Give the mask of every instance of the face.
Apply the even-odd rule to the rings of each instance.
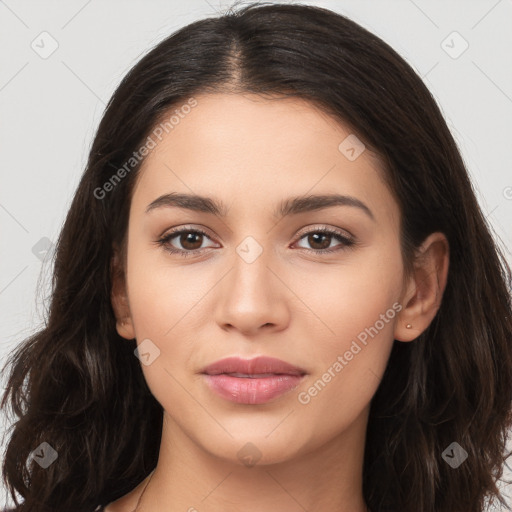
[[[384,182],[378,160],[342,125],[301,99],[263,99],[253,95],[213,94],[196,96],[197,105],[157,142],[143,165],[134,190],[129,217],[126,260],[127,325],[117,328],[125,338],[136,337],[147,384],[175,426],[208,453],[235,461],[240,448],[249,442],[256,446],[264,463],[289,460],[346,434],[364,419],[387,364],[404,293],[404,274],[399,235],[399,207]],[[295,367],[298,371],[269,366],[224,367],[225,375],[204,375],[206,366],[230,356],[249,360],[259,356],[274,357]],[[176,200],[176,194],[199,196],[213,201],[189,200]]]

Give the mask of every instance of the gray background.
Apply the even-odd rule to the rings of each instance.
[[[92,138],[106,103],[123,76],[144,53],[173,31],[197,19],[211,15],[230,6],[233,2],[209,0],[124,1],[74,0],[65,2],[0,0],[0,220],[2,239],[0,250],[0,310],[2,324],[0,355],[3,362],[9,351],[41,325],[47,304],[51,252],[85,163]],[[489,222],[507,250],[512,246],[512,50],[512,0],[429,1],[425,0],[331,0],[305,3],[326,7],[346,15],[385,40],[407,60],[424,80],[440,105],[473,179],[476,193]],[[6,418],[0,417],[1,432],[8,434]],[[0,504],[7,503],[5,491],[0,488]],[[505,494],[512,494],[510,485]]]

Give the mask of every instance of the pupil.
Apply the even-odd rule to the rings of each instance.
[[[181,239],[180,241],[183,247],[193,250],[199,248],[201,245],[201,240],[199,240],[199,243],[197,247],[194,246],[194,238],[196,237],[198,238],[202,236],[201,234],[189,233],[182,235]],[[192,248],[188,245],[186,244],[192,244]],[[196,241],[196,246],[197,244],[197,239]]]
[[[320,249],[328,248],[330,244],[330,235],[321,233],[317,233],[317,234],[310,235],[310,239],[309,242],[315,249],[314,245],[315,243],[319,243],[317,238],[324,238],[324,242],[323,244],[319,244],[322,246],[320,247],[316,247]],[[327,243],[325,243],[325,242],[327,239]]]

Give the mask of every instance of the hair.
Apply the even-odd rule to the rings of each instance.
[[[142,158],[99,198],[98,190],[107,190],[106,184],[132,157],[166,115],[198,94],[210,93],[253,93],[268,98],[301,98],[345,124],[378,157],[401,214],[401,246],[405,270],[413,268],[415,250],[431,232],[444,232],[450,247],[449,276],[439,309],[429,327],[412,343],[394,342],[387,368],[370,405],[363,469],[363,496],[373,512],[390,509],[405,512],[476,512],[497,499],[505,505],[496,482],[502,477],[508,433],[512,423],[512,341],[511,271],[479,207],[461,155],[433,96],[412,68],[385,42],[348,18],[327,9],[300,4],[250,4],[190,24],[161,41],[128,72],[109,101],[92,144],[85,169],[56,244],[49,311],[44,326],[12,351],[3,370],[11,368],[1,406],[15,413],[1,474],[19,511],[86,512],[121,497],[143,480],[157,464],[164,411],[148,388],[134,351],[137,342],[119,337],[111,301],[114,246],[125,249],[130,202]],[[31,461],[31,453],[45,441],[59,454],[55,462],[45,469]],[[469,455],[456,470],[443,460],[442,453],[456,441]]]

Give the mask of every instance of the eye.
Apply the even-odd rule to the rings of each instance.
[[[204,237],[210,239],[206,232],[200,229],[183,228],[172,231],[168,233],[157,241],[157,244],[163,246],[165,250],[173,254],[179,254],[185,257],[196,254],[206,247],[201,247],[204,241]],[[175,239],[177,239],[176,243],[180,244],[182,248],[175,248],[171,242]]]
[[[300,237],[299,242],[304,240],[313,247],[310,249],[305,247],[301,247],[307,251],[319,254],[326,254],[339,251],[355,245],[355,240],[352,238],[339,231],[321,227],[307,232]],[[341,243],[336,246],[332,247],[333,240],[337,240]]]
[[[206,239],[211,240],[206,232],[197,228],[182,228],[171,231],[155,242],[164,248],[167,252],[185,257],[196,255],[208,247],[214,247],[213,245],[202,247],[203,243]],[[354,239],[340,231],[334,230],[323,227],[311,230],[305,233],[299,238],[298,242],[305,240],[313,248],[299,247],[304,250],[318,254],[327,254],[346,249],[356,244]],[[338,240],[339,244],[332,247],[333,240]],[[176,243],[182,247],[174,247]]]

